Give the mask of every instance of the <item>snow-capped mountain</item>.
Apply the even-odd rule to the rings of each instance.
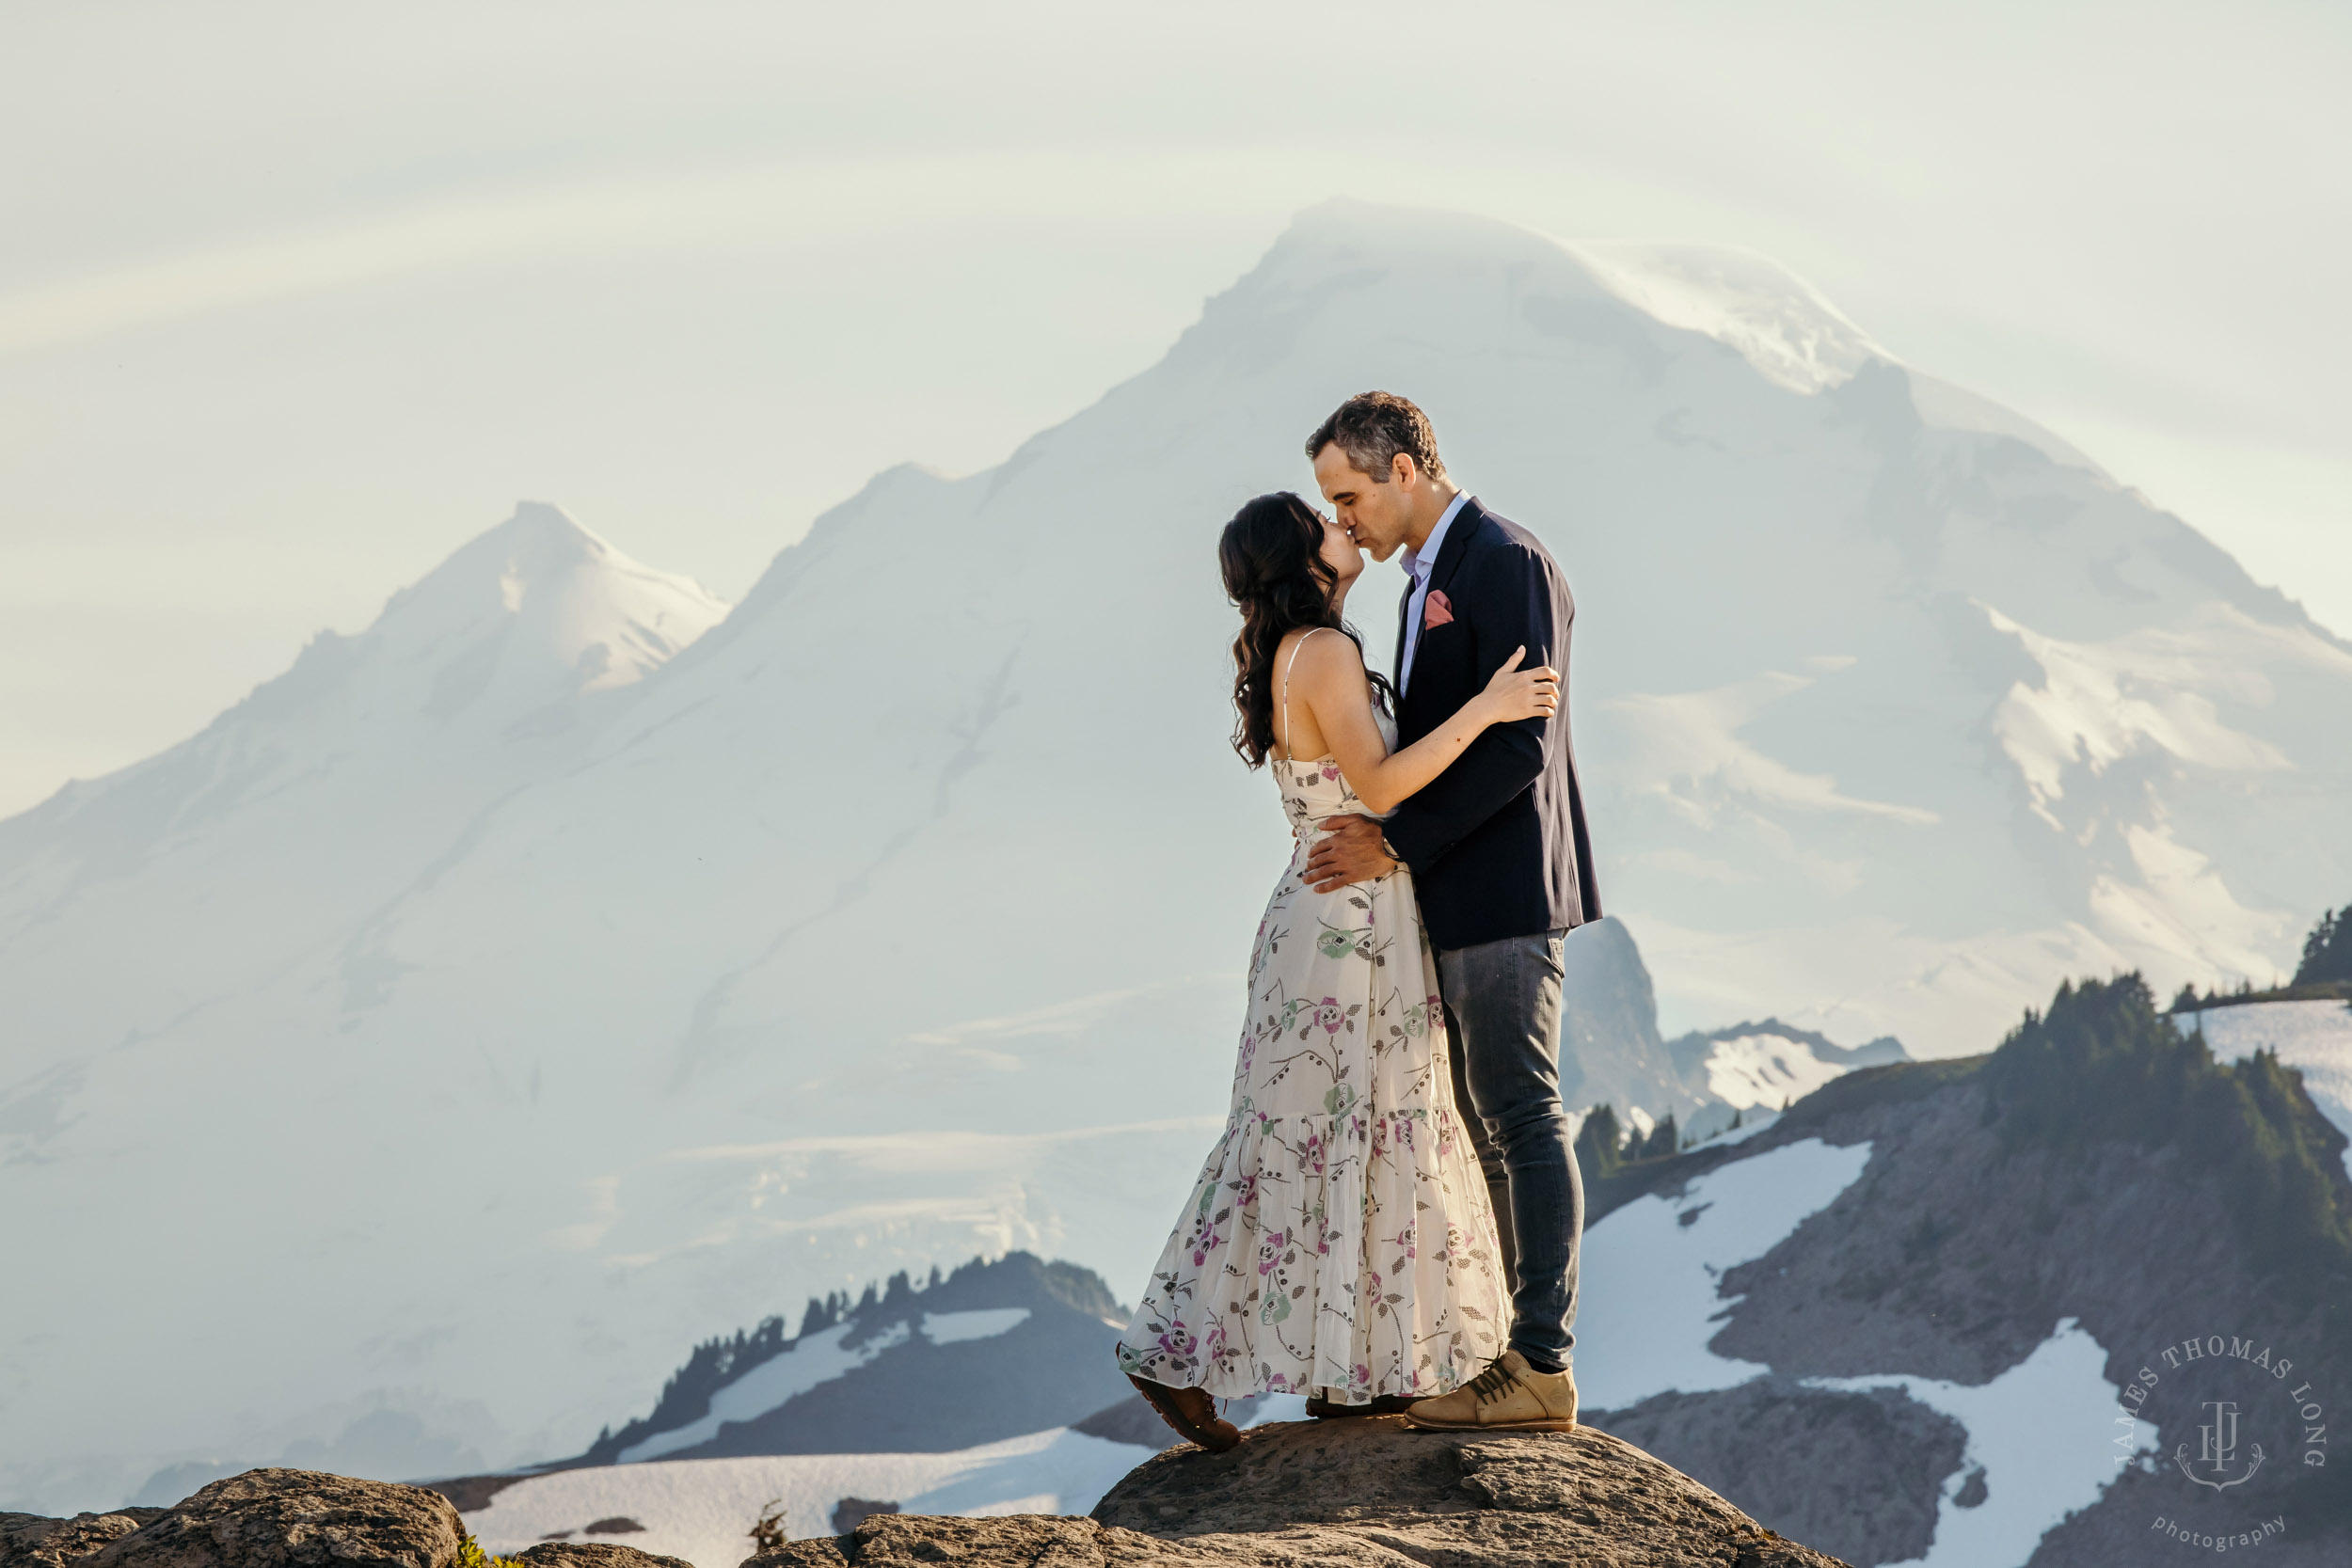
[[[1730,1129],[1747,1113],[1775,1110],[1851,1070],[1911,1059],[1899,1039],[1887,1035],[1853,1048],[1773,1019],[1661,1039],[1653,978],[1626,923],[1611,916],[1572,931],[1565,943],[1561,1081],[1563,1100],[1579,1117],[1598,1105],[1610,1106],[1624,1126],[1644,1136],[1671,1115],[1683,1140],[1709,1138]]]
[[[1709,1031],[1693,1031],[1667,1043],[1664,1050],[1682,1077],[1684,1090],[1697,1108],[1683,1118],[1685,1132],[1705,1137],[1729,1127],[1731,1115],[1782,1109],[1837,1077],[1863,1067],[1881,1066],[1911,1059],[1899,1041],[1888,1035],[1856,1047],[1841,1047],[1819,1032],[1801,1029],[1770,1018]]]
[[[296,966],[344,990],[355,1013],[398,972],[373,942],[373,915],[395,903],[493,807],[579,763],[610,714],[634,698],[637,683],[724,618],[726,605],[693,583],[641,566],[548,505],[527,503],[416,584],[395,594],[373,626],[355,638],[322,631],[291,667],[185,743],[95,784],[71,784],[40,807],[0,824],[0,933],[8,978],[10,1154],[34,1163],[72,1119],[102,1104],[112,1121],[136,1101],[87,1083],[90,1073],[138,1072],[135,1059],[96,1054],[108,1046],[126,1051],[227,998],[259,995]],[[261,1055],[213,1062],[215,1072],[258,1068]]]
[[[1549,541],[1581,601],[1572,702],[1609,908],[1641,942],[1676,1031],[1769,1015],[1847,1040],[1895,1033],[1923,1056],[1979,1048],[2060,975],[2143,964],[2158,985],[2272,977],[2309,914],[2352,884],[2352,849],[2331,832],[2352,776],[2352,652],[2200,537],[2030,425],[1895,363],[1799,282],[1744,254],[1572,245],[1475,220],[1342,205],[1309,213],[1152,368],[992,469],[958,480],[900,467],[816,522],[732,611],[532,507],[453,558],[358,637],[327,639],[189,743],[0,824],[0,1200],[16,1251],[62,1279],[128,1264],[140,1288],[20,1295],[0,1317],[0,1502],[108,1507],[166,1465],[337,1440],[359,1410],[477,1412],[443,1433],[495,1465],[567,1450],[660,1381],[670,1345],[892,1269],[1027,1246],[1138,1280],[1222,1115],[1246,940],[1289,847],[1269,786],[1232,762],[1215,531],[1248,494],[1307,482],[1302,434],[1345,393],[1390,385],[1431,409],[1456,477]],[[1646,1038],[1638,1062],[1581,1061],[1601,1100],[1681,1074]],[[1378,647],[1391,622],[1377,573],[1356,608]]]

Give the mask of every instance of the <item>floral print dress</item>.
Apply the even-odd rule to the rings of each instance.
[[[1347,1404],[1384,1395],[1436,1395],[1475,1375],[1502,1350],[1509,1313],[1486,1183],[1454,1102],[1434,958],[1421,924],[1409,870],[1318,895],[1300,875],[1325,818],[1367,813],[1330,759],[1270,763],[1298,843],[1256,935],[1227,1126],[1203,1165],[1117,1354],[1122,1371],[1166,1385],[1200,1387],[1217,1397],[1311,1391]]]

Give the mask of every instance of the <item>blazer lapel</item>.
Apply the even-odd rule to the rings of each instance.
[[[1458,568],[1467,552],[1472,536],[1484,523],[1486,515],[1476,497],[1470,497],[1451,523],[1431,574],[1430,588],[1433,593],[1443,590]]]
[[[1391,687],[1402,698],[1403,689],[1403,678],[1402,674],[1406,628],[1411,602],[1418,582],[1408,571],[1397,612],[1397,633],[1392,658]]]

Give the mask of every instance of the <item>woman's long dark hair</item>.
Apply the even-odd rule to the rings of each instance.
[[[1224,529],[1218,546],[1219,565],[1226,592],[1241,612],[1243,625],[1233,642],[1235,725],[1232,747],[1252,768],[1262,766],[1276,745],[1273,716],[1280,679],[1274,668],[1275,655],[1285,634],[1303,627],[1329,627],[1348,636],[1361,652],[1361,638],[1337,615],[1332,600],[1338,576],[1323,558],[1324,522],[1296,493],[1283,492],[1258,497],[1245,504]],[[1390,684],[1375,673],[1371,674],[1376,701],[1387,707]]]

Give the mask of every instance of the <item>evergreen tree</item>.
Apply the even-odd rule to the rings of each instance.
[[[2299,965],[2294,976],[2294,983],[2299,985],[2336,981],[2352,981],[2352,904],[2341,910],[2325,911],[2305,940]]]
[[[1667,1157],[1677,1152],[1679,1147],[1677,1119],[1671,1112],[1655,1125],[1647,1137],[1632,1141],[1627,1151],[1628,1160],[1648,1160]]]
[[[1589,1111],[1577,1138],[1575,1153],[1581,1173],[1589,1178],[1606,1179],[1614,1174],[1623,1163],[1624,1135],[1613,1106],[1604,1102]]]

